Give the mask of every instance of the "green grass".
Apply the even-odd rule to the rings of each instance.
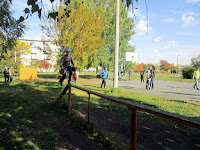
[[[155,80],[161,80],[172,81],[187,82],[195,82],[191,79],[184,79],[180,76],[179,78],[177,74],[159,73],[157,72],[155,73],[156,77],[155,75]],[[81,72],[80,74],[80,78],[82,78],[91,79],[96,78],[96,72]],[[131,78],[133,80],[140,80],[140,73],[138,72],[133,72]],[[113,72],[109,72],[109,78],[111,78],[112,80],[113,76]],[[126,73],[126,79],[129,79],[128,73]],[[146,73],[144,76],[144,79],[146,79]],[[125,76],[123,76],[122,79],[125,79]]]
[[[86,138],[90,138],[94,142],[98,144],[101,143],[103,149],[118,149],[118,146],[113,146],[112,142],[105,137],[92,123],[88,126],[87,122],[77,115],[75,109],[67,113],[65,105],[59,105],[58,107],[52,106],[51,102],[55,100],[61,92],[62,88],[57,86],[57,82],[53,82],[40,80],[40,81],[31,82],[27,82],[15,81],[11,83],[0,83],[0,145],[0,149],[35,149],[33,150],[42,149],[81,149],[75,145],[71,144],[65,137],[60,136],[60,132],[67,132],[65,131],[59,131],[59,126],[70,126],[71,130],[79,131],[79,134],[84,134]]]
[[[80,81],[80,82],[82,82],[77,85],[97,92],[98,92],[122,99],[130,101],[136,103],[163,110],[185,116],[197,119],[200,119],[200,103],[196,102],[188,102],[190,101],[172,99],[161,97],[154,96],[146,94],[142,94],[137,92],[129,91],[121,88],[115,89],[111,87],[107,87],[107,89],[101,89],[100,90],[99,85],[91,84],[85,84],[84,82]],[[130,112],[126,107],[92,95],[91,98],[91,103],[92,107],[104,109],[118,114],[123,118],[128,121],[130,116]],[[183,125],[176,122],[153,115],[145,112],[139,111],[137,111],[137,118],[140,119],[145,119],[147,122],[150,118],[151,119],[159,120],[161,124],[167,124],[173,128],[177,123],[180,127],[181,126],[180,130],[195,133],[199,133],[200,135],[200,130],[187,126],[188,125]],[[87,107],[88,99],[88,95],[87,93],[74,88],[72,88],[72,108],[77,110],[81,109],[83,105]]]
[[[65,105],[60,105],[57,107],[51,105],[50,102],[55,100],[59,95],[64,87],[57,86],[58,80],[55,73],[46,74],[42,73],[38,81],[30,82],[26,82],[16,81],[15,77],[13,83],[3,83],[3,78],[0,79],[0,123],[1,127],[0,134],[0,149],[62,149],[60,148],[66,149],[77,148],[65,139],[60,136],[56,127],[59,123],[64,121],[73,124],[72,129],[82,131],[86,134],[87,137],[92,139],[97,143],[101,143],[107,149],[122,149],[114,144],[104,135],[102,133],[100,129],[96,128],[94,124],[88,125],[86,121],[79,116],[78,113],[83,107],[87,108],[88,102],[88,94],[77,89],[72,88],[72,111],[68,112],[66,110]],[[184,101],[153,96],[146,94],[141,94],[137,92],[128,91],[120,88],[114,90],[111,86],[106,89],[100,89],[99,85],[91,84],[85,84],[83,79],[79,79],[79,86],[102,93],[116,97],[133,102],[164,110],[193,118],[200,119],[200,114],[199,103]],[[91,105],[95,108],[100,108],[111,111],[118,114],[125,119],[129,119],[129,110],[125,107],[91,95]],[[144,112],[138,111],[138,119],[159,119],[162,123],[175,125],[176,123],[166,120]],[[81,75],[87,75],[87,79],[91,79],[94,75],[87,73]],[[64,104],[67,101],[67,96],[64,97]],[[184,130],[192,130],[189,128],[184,128]]]
[[[195,118],[200,119],[200,103],[196,102],[192,102],[184,100],[179,100],[166,98],[162,97],[154,96],[146,94],[142,94],[138,92],[135,92],[127,90],[121,88],[115,89],[111,87],[107,87],[107,89],[101,89],[100,90],[99,85],[82,83],[80,84],[78,84],[82,87],[108,95],[133,102],[136,103],[141,104],[159,109],[161,109],[170,112],[193,118]],[[112,103],[110,106],[111,102],[110,102],[106,100],[105,101],[101,99],[96,98],[94,102],[96,105],[101,106],[105,106],[110,109],[112,110],[113,109],[113,105],[118,108],[114,108],[114,109],[118,109],[117,111],[121,113],[119,114],[125,114],[124,111],[120,112],[120,110],[122,110],[120,105]],[[86,96],[87,98],[87,94],[82,94],[81,90],[80,92],[77,92],[77,90],[73,88],[74,92],[73,91],[74,95],[78,95],[81,93],[81,96]]]

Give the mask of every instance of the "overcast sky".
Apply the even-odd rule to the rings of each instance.
[[[158,64],[161,59],[167,60],[170,64],[171,63],[177,64],[177,56],[178,58],[178,63],[182,65],[191,64],[191,58],[200,55],[200,0],[165,0],[167,1],[159,0],[146,0],[146,5],[144,0],[139,0],[139,3],[134,3],[134,7],[139,9],[134,9],[135,17],[133,15],[132,11],[129,12],[129,16],[135,18],[135,26],[134,30],[136,33],[130,40],[129,44],[135,46],[138,60],[136,61],[139,63],[151,63]],[[26,31],[23,38],[27,39],[31,39],[40,40],[42,33],[39,24],[42,24],[38,18],[36,13],[26,21],[26,23],[30,29]],[[13,0],[13,4],[11,8],[15,12],[14,15],[16,18],[24,14],[23,10],[25,9],[27,0]],[[51,3],[47,0],[43,0],[46,7],[51,8]]]

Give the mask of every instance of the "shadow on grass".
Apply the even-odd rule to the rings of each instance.
[[[94,75],[79,75],[79,78],[88,79],[93,79],[97,77]]]
[[[61,87],[59,88],[55,87],[55,82],[29,82],[17,82],[19,83],[8,84],[4,84],[0,83],[0,129],[0,149],[10,150],[13,149],[49,149],[47,150],[56,149],[83,149],[87,150],[90,149],[92,150],[97,148],[97,145],[94,141],[94,139],[88,139],[87,135],[79,128],[74,126],[71,122],[76,123],[78,120],[75,121],[71,119],[72,115],[64,109],[56,107],[51,105],[50,102],[55,100],[56,94],[61,92]],[[47,87],[41,89],[40,85],[47,85]]]
[[[55,79],[59,78],[57,74],[38,74],[38,78],[43,78],[48,79],[46,78]]]
[[[199,134],[189,132],[184,130],[188,128],[188,127],[184,125],[165,119],[146,113],[137,110],[138,123],[137,130],[137,149],[148,149],[152,150],[157,149],[177,149],[198,150],[200,147],[199,142],[200,144]],[[122,106],[108,101],[103,99],[91,96],[91,107],[90,112],[91,120],[114,142],[124,146],[124,149],[127,149],[129,144],[129,120],[130,112],[127,107]],[[83,117],[87,120],[87,114],[88,96],[78,96],[74,93],[72,96],[72,108],[78,110]]]

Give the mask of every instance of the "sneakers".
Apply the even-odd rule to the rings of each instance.
[[[192,87],[195,89],[195,86]]]
[[[196,89],[199,90],[199,88]]]

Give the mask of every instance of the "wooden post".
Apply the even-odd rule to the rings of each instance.
[[[71,84],[69,84],[67,85],[69,90],[68,95],[68,110],[72,109],[71,108]]]
[[[132,150],[136,150],[136,147],[137,143],[136,145],[137,141],[137,114],[136,109],[132,109],[131,107],[130,112],[130,148],[128,149]]]
[[[89,94],[88,103],[88,124],[90,121],[90,93],[87,94]]]

